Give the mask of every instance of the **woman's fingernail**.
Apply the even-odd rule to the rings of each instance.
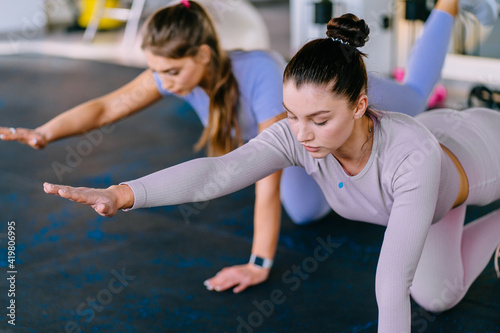
[[[4,135],[2,133],[0,136],[0,139],[3,139],[4,137]]]
[[[221,290],[220,286],[216,286],[215,289],[216,291],[220,291]]]

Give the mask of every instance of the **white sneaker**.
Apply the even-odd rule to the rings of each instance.
[[[499,266],[500,258],[500,246],[498,246],[498,247],[495,254],[494,260],[494,264],[498,279],[499,277],[500,279],[500,270]]]
[[[474,15],[481,24],[485,26],[490,26],[494,24],[498,17],[499,13],[499,6],[496,1],[500,0],[460,0],[459,3],[460,10],[469,12]]]

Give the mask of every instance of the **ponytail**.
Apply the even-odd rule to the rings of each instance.
[[[226,51],[221,48],[216,31],[208,14],[196,1],[189,1],[189,7],[184,3],[160,9],[149,18],[145,24],[144,36],[141,47],[156,55],[176,59],[197,55],[200,45],[208,45],[211,50],[211,62],[209,68],[210,79],[208,90],[210,99],[208,123],[194,148],[198,151],[206,147],[208,156],[216,156],[225,154],[242,144],[242,141],[237,112],[239,96],[238,84],[232,70],[231,61]]]

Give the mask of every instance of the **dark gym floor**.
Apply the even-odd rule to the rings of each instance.
[[[202,129],[194,112],[179,100],[169,98],[122,122],[84,136],[62,140],[39,152],[17,143],[0,142],[0,268],[3,277],[0,281],[1,332],[346,332],[376,332],[377,309],[374,291],[374,275],[384,229],[378,226],[345,220],[332,213],[317,224],[301,227],[293,225],[285,213],[274,267],[268,281],[237,295],[230,292],[215,293],[206,290],[202,282],[226,266],[245,263],[250,255],[251,244],[254,188],[250,187],[231,195],[200,205],[187,205],[123,212],[112,218],[99,217],[92,209],[44,193],[41,186],[44,181],[80,186],[104,187],[141,176],[168,166],[202,155],[193,153],[192,148]],[[115,89],[135,77],[142,70],[101,63],[31,55],[0,57],[0,125],[33,128],[71,107]],[[439,315],[427,313],[412,302],[413,332],[500,332],[500,283],[491,261],[462,301],[453,309]],[[15,298],[7,295],[9,289],[6,233],[9,221],[15,221],[16,261]],[[15,326],[9,325],[6,308],[10,299],[15,299],[16,309]],[[496,203],[485,208],[470,208],[468,221],[500,205]]]

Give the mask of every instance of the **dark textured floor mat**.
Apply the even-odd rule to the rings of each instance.
[[[179,100],[168,98],[143,112],[106,129],[84,136],[60,141],[39,152],[16,143],[0,142],[0,270],[4,277],[0,281],[0,304],[4,312],[0,321],[0,332],[348,332],[376,332],[377,310],[374,288],[375,271],[384,229],[378,226],[345,220],[333,214],[313,225],[302,227],[294,226],[285,214],[275,264],[268,282],[236,295],[231,292],[215,293],[204,289],[203,282],[225,266],[243,263],[248,260],[251,244],[254,188],[250,187],[228,196],[209,202],[201,208],[189,205],[190,216],[177,206],[122,212],[112,218],[99,217],[91,209],[43,193],[42,183],[46,181],[81,186],[104,187],[140,176],[200,155],[191,151],[202,129],[194,112]],[[0,125],[33,128],[72,106],[115,89],[138,75],[142,70],[109,64],[30,55],[0,58]],[[491,261],[460,304],[451,310],[439,315],[427,313],[412,302],[413,332],[500,332],[500,284]],[[9,221],[15,221],[16,243],[16,263],[15,298],[8,296],[7,226]],[[9,299],[16,299],[16,326],[7,324]],[[470,208],[468,221],[499,205],[483,208]]]

